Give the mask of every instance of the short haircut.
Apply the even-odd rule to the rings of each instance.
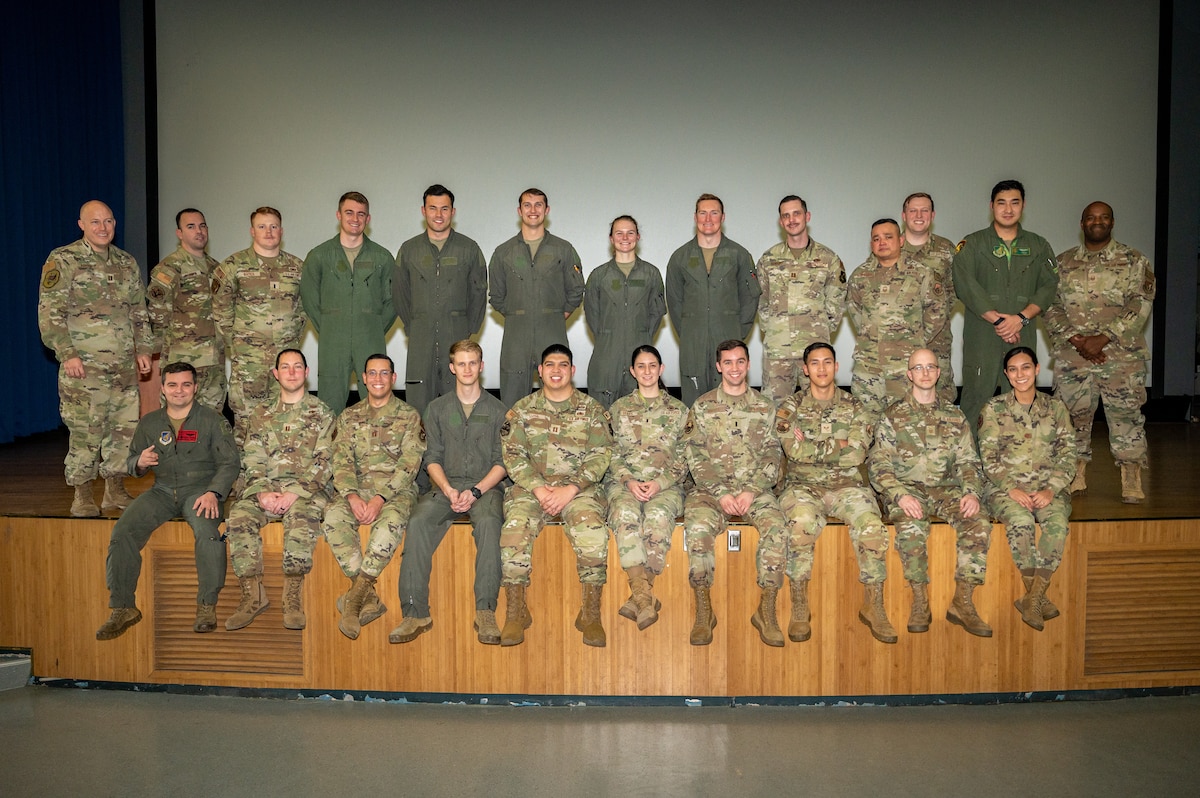
[[[789,202],[797,201],[801,204],[804,211],[807,212],[807,205],[804,199],[799,196],[794,194],[790,194],[781,199],[778,206],[779,211],[782,212],[782,205]]]
[[[451,360],[457,353],[464,352],[475,354],[482,362],[483,352],[482,347],[477,343],[470,339],[464,339],[454,343],[450,348],[448,353]]]
[[[697,199],[695,208],[695,212],[699,213],[699,203],[706,201],[714,201],[718,203],[720,211],[723,215],[724,212],[722,200],[716,195],[709,193],[703,193]]]
[[[743,341],[739,339],[728,339],[718,344],[716,351],[716,359],[719,363],[722,353],[736,350],[740,348],[746,353],[747,359],[749,356],[748,345]]]
[[[276,209],[269,206],[262,206],[252,211],[250,218],[252,225],[257,215],[274,215],[282,224],[282,214]]]
[[[164,366],[161,371],[161,381],[165,384],[166,379],[169,374],[190,373],[192,378],[193,382],[197,382],[197,371],[193,365],[184,361],[175,361]]]
[[[1006,369],[1011,359],[1016,356],[1022,354],[1028,355],[1031,359],[1033,365],[1038,366],[1038,358],[1036,353],[1032,348],[1025,346],[1018,346],[1009,350],[1003,357],[1003,367]]]
[[[367,357],[364,363],[364,372],[366,371],[367,364],[372,360],[386,360],[390,369],[394,374],[395,370],[394,362],[390,359],[392,358],[385,353],[375,353]]]
[[[370,211],[368,199],[362,193],[355,191],[350,191],[343,194],[339,200],[338,207],[339,213],[346,201],[352,201],[365,205],[368,215]]]
[[[548,208],[549,204],[548,197],[545,192],[538,188],[534,187],[530,187],[520,193],[518,199],[518,207],[519,207],[525,196],[529,195],[541,197]]]
[[[809,344],[803,351],[802,362],[807,363],[810,354],[817,350],[824,349],[828,350],[834,357],[836,362],[836,352],[830,343],[818,341]]]
[[[188,207],[181,210],[176,214],[175,220],[177,229],[181,229],[181,216],[187,213],[195,213],[200,214],[203,218],[204,214],[202,212],[195,208]]]
[[[566,356],[569,362],[573,365],[573,354],[571,350],[567,345],[560,343],[554,343],[544,349],[539,362],[544,363],[547,358],[553,354],[562,354]]]
[[[930,211],[934,211],[934,201],[930,194],[923,192],[914,192],[907,196],[902,204],[902,211],[906,211],[908,205],[913,199],[922,198],[929,200],[931,207]]]
[[[275,366],[276,370],[280,366],[281,359],[284,354],[293,353],[299,355],[305,368],[307,368],[307,361],[305,355],[300,349],[294,348],[286,348],[277,353],[275,360]]]
[[[991,192],[991,200],[993,203],[1000,192],[1014,190],[1018,191],[1022,200],[1025,200],[1025,190],[1022,183],[1016,180],[1002,180],[995,185]]]
[[[1112,207],[1109,203],[1102,201],[1093,201],[1086,205],[1081,213],[1081,221],[1086,218],[1088,209],[1093,205],[1101,205],[1108,209],[1108,215],[1115,218],[1115,213]]]
[[[609,235],[612,236],[616,222],[621,221],[627,221],[633,224],[636,232],[640,234],[639,226],[635,218],[628,214],[624,214],[613,219],[610,225]]]
[[[635,365],[638,357],[642,354],[650,354],[655,357],[659,364],[662,365],[662,358],[658,349],[654,346],[650,344],[643,344],[634,349],[631,356],[631,367]]]
[[[452,191],[443,185],[439,184],[433,184],[424,191],[422,198],[422,204],[425,205],[429,197],[434,196],[449,196],[451,207],[454,208],[455,197]]]
[[[896,220],[889,217],[881,218],[872,223],[871,228],[872,232],[877,227],[882,225],[889,224],[894,225],[900,231],[900,226]]]

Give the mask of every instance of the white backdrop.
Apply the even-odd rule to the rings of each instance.
[[[421,193],[431,183],[444,183],[457,194],[457,230],[477,240],[486,255],[517,232],[516,196],[530,185],[549,193],[551,231],[575,244],[587,273],[610,257],[606,230],[612,217],[629,212],[641,222],[641,256],[664,270],[671,251],[693,235],[692,210],[696,195],[709,190],[726,202],[726,234],[757,256],[780,239],[775,207],[784,194],[799,193],[810,205],[812,235],[839,253],[850,271],[867,257],[869,224],[881,216],[898,217],[904,195],[927,190],[938,204],[935,231],[955,241],[988,224],[989,189],[998,179],[1020,178],[1028,189],[1025,223],[1060,251],[1079,242],[1078,216],[1086,203],[1100,198],[1115,206],[1117,238],[1154,257],[1158,4],[1155,0],[1017,0],[984,6],[939,0],[917,4],[768,2],[659,4],[452,3],[364,2],[351,5],[304,0],[208,1],[157,0],[161,241],[173,241],[174,213],[187,205],[204,210],[211,230],[210,251],[218,260],[249,245],[249,212],[263,204],[283,211],[284,249],[299,256],[336,233],[336,201],[345,190],[360,190],[371,200],[371,237],[392,251],[421,230]],[[482,336],[487,386],[497,386],[502,319],[490,310]],[[582,387],[591,344],[580,312],[567,322]],[[677,338],[667,322],[659,336],[668,384],[678,385]],[[836,340],[843,384],[849,384],[854,335],[845,323]],[[406,335],[397,323],[387,346],[399,365],[405,359]],[[761,380],[761,338],[757,326],[752,336],[753,384]],[[310,330],[304,344],[315,375],[316,340]]]

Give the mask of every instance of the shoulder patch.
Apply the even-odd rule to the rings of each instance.
[[[955,252],[956,254],[962,251],[965,246],[965,239],[962,239],[955,247]]]
[[[221,285],[221,282],[219,278],[214,276],[212,283],[211,291],[214,294],[218,293]]]
[[[147,293],[153,300],[162,300],[165,295],[165,291],[163,287],[159,285],[152,285]]]
[[[42,278],[42,288],[47,290],[52,289],[61,281],[61,274],[57,266],[48,265],[48,268],[44,270]]]
[[[839,269],[839,281],[844,284],[847,282],[847,277],[844,268]]]
[[[419,420],[419,440],[422,442],[426,442],[426,432],[425,427],[422,420]]]

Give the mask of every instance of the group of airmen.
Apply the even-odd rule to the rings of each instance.
[[[387,611],[374,583],[403,542],[399,587],[402,620],[388,640],[406,643],[432,628],[428,586],[433,552],[456,517],[469,515],[476,543],[474,629],[481,643],[517,645],[532,622],[526,600],[533,542],[544,524],[558,517],[574,548],[583,595],[576,625],[588,645],[606,644],[599,610],[611,533],[630,588],[620,614],[645,629],[659,617],[653,582],[662,572],[676,519],[682,515],[695,608],[692,644],[710,643],[716,622],[710,599],[716,538],[734,518],[755,524],[760,535],[755,564],[762,597],[751,621],[766,645],[784,646],[775,603],[787,574],[793,610],[786,637],[799,643],[812,635],[807,590],[815,541],[831,515],[848,525],[865,591],[859,618],[882,643],[898,640],[882,602],[889,520],[912,593],[911,633],[930,627],[925,547],[930,515],[948,521],[958,532],[956,590],[946,618],[975,635],[992,634],[971,601],[983,579],[992,516],[1004,523],[1026,590],[1016,608],[1034,629],[1059,613],[1045,593],[1065,545],[1071,493],[1086,490],[1092,418],[1102,395],[1125,501],[1141,501],[1146,452],[1142,415],[1146,350],[1142,332],[1155,291],[1147,258],[1112,239],[1113,209],[1097,201],[1082,212],[1083,243],[1054,257],[1046,240],[1020,227],[1025,188],[1004,180],[991,191],[993,224],[954,245],[933,233],[934,200],[921,192],[904,199],[901,223],[884,218],[871,225],[871,257],[848,277],[839,256],[809,236],[807,203],[791,194],[778,205],[783,239],[757,261],[723,233],[724,204],[709,193],[695,203],[696,236],[672,254],[665,275],[637,256],[638,223],[622,215],[609,228],[614,257],[585,278],[574,247],[546,231],[546,193],[530,188],[519,195],[520,232],[485,261],[477,244],[454,229],[454,193],[436,184],[423,194],[424,231],[403,244],[395,258],[364,234],[371,217],[366,196],[350,191],[338,203],[339,233],[300,260],[282,250],[282,214],[266,206],[251,213],[252,246],[218,263],[208,255],[205,216],[191,207],[176,215],[179,247],[152,270],[145,289],[133,258],[112,244],[116,223],[108,206],[93,200],[80,209],[82,240],[52,252],[43,268],[38,314],[43,339],[58,358],[62,415],[71,435],[65,470],[76,517],[99,515],[91,483],[104,478],[103,507],[128,508],[114,526],[106,568],[112,613],[96,637],[111,640],[142,619],[134,601],[142,548],[160,523],[182,515],[196,532],[197,633],[216,629],[215,604],[225,577],[226,536],[242,597],[226,628],[244,628],[270,604],[262,583],[262,525],[284,521],[284,625],[305,628],[302,588],[317,540],[324,537],[351,585],[339,601],[340,630],[350,638]],[[504,318],[499,400],[482,388],[483,352],[475,342],[489,301]],[[581,305],[594,341],[586,394],[576,389],[565,321]],[[679,338],[681,402],[667,393],[654,340],[667,312]],[[832,339],[847,313],[856,334],[852,394],[838,388]],[[1038,392],[1033,320],[1040,314],[1055,356],[1055,396]],[[163,407],[138,420],[136,379],[161,357]],[[965,307],[962,403],[956,407],[949,322],[957,297]],[[384,338],[398,315],[409,337],[403,400]],[[763,391],[750,389],[747,338],[757,314],[764,338]],[[307,320],[318,333],[320,384],[312,397],[299,341]],[[131,500],[122,479],[155,470],[155,487]],[[495,615],[500,585],[505,587],[507,616],[501,629]],[[366,397],[346,409],[351,374]],[[219,415],[228,397],[234,428]],[[358,526],[371,529],[364,552]]]

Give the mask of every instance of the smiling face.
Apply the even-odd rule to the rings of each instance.
[[[721,203],[715,200],[703,200],[698,203],[694,218],[698,235],[702,237],[710,237],[720,234],[721,229],[725,216],[721,207]]]
[[[106,252],[115,235],[115,219],[111,210],[106,204],[98,201],[90,201],[81,208],[78,224],[88,245],[94,250],[101,253]]]
[[[1031,357],[1025,353],[1018,353],[1009,359],[1004,368],[1005,374],[1012,388],[1019,398],[1024,399],[1031,396],[1036,389],[1036,379],[1040,371],[1040,365],[1034,363]]]
[[[1097,249],[1102,248],[1111,240],[1111,234],[1114,224],[1113,212],[1110,206],[1102,202],[1095,202],[1085,208],[1081,220],[1081,226],[1086,244]]]
[[[733,389],[738,392],[745,388],[749,370],[748,350],[742,346],[720,352],[716,364],[716,369],[721,376],[722,384],[726,390]]]
[[[522,225],[527,232],[540,231],[544,226],[549,207],[544,197],[535,194],[527,193],[521,195],[518,209]]]
[[[913,197],[905,206],[902,212],[902,217],[906,231],[910,231],[918,235],[922,235],[928,231],[932,225],[935,215],[932,201],[925,197]]]
[[[640,389],[657,392],[659,388],[659,380],[663,372],[663,365],[652,352],[643,352],[638,354],[630,368],[630,373],[635,379]]]
[[[371,218],[367,206],[354,200],[348,199],[341,204],[337,216],[341,233],[348,238],[355,239],[362,236]]]
[[[1024,201],[1019,190],[1011,189],[999,192],[990,204],[996,230],[1015,231],[1020,221],[1023,211],[1023,205]]]
[[[421,211],[428,232],[437,240],[448,234],[456,212],[449,195],[430,195],[426,199]]]
[[[630,220],[620,219],[613,223],[610,238],[615,254],[626,255],[633,253],[636,248],[640,238],[636,224]]]
[[[538,371],[546,396],[553,401],[560,401],[570,396],[573,391],[572,379],[575,373],[575,368],[567,355],[560,352],[555,352],[546,356],[538,367]]]
[[[369,400],[372,406],[381,406],[391,398],[396,376],[387,360],[380,358],[374,358],[366,362],[363,375]]]
[[[162,391],[169,414],[175,417],[185,414],[191,407],[196,391],[196,385],[194,375],[189,371],[180,371],[163,375]]]
[[[799,200],[792,200],[781,204],[779,211],[779,222],[790,244],[799,244],[807,230],[807,224],[811,219],[811,215]]]

